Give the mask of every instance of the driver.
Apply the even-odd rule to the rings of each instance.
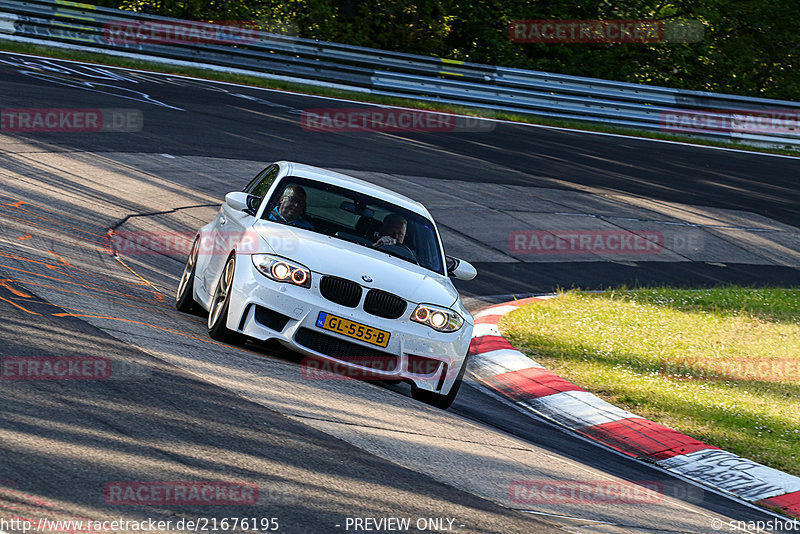
[[[272,221],[281,222],[289,225],[312,230],[314,229],[313,225],[304,218],[306,203],[306,192],[301,186],[295,185],[289,185],[284,190],[281,196],[278,204],[270,213],[268,219]]]
[[[372,245],[376,247],[399,244],[402,245],[407,231],[407,220],[402,216],[395,214],[388,214],[385,218],[379,232],[379,239]]]

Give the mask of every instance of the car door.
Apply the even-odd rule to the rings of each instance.
[[[213,252],[207,260],[203,282],[207,292],[212,293],[219,276],[230,253],[240,242],[248,229],[252,226],[255,221],[254,217],[265,195],[277,176],[279,171],[278,165],[273,164],[263,170],[242,190],[252,196],[248,203],[251,208],[247,211],[236,210],[224,202],[213,222],[210,231],[209,239],[213,241]]]

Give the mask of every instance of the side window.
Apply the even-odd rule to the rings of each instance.
[[[243,191],[249,194],[263,199],[263,198],[277,176],[280,168],[276,165],[271,165],[265,169],[260,173],[247,185]]]
[[[258,209],[264,197],[279,173],[279,166],[274,164],[266,168],[260,173],[242,190],[252,196],[248,197],[248,205],[254,214]]]

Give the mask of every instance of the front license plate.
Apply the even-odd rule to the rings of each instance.
[[[320,312],[316,324],[318,327],[385,348],[387,345],[390,337],[390,333],[379,329],[374,328],[343,318],[324,312]]]

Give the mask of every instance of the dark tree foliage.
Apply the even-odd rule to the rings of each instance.
[[[246,20],[266,23],[269,28],[277,25],[302,37],[369,47],[543,71],[673,87],[788,99],[800,99],[800,78],[792,67],[800,50],[800,8],[784,0],[573,0],[264,0],[98,0],[95,4],[193,20],[216,21]],[[520,19],[627,19],[700,20],[706,29],[703,41],[693,43],[605,43],[521,44],[510,41],[507,22]]]

